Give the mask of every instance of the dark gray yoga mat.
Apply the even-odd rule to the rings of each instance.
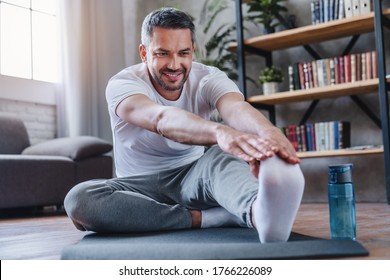
[[[368,252],[359,242],[351,240],[331,240],[317,238],[296,233],[292,233],[288,242],[259,244],[256,230],[244,228],[215,228],[211,229],[199,229],[130,234],[90,234],[84,237],[79,243],[66,247],[62,253],[62,259],[75,260],[84,260],[88,259],[97,260],[150,260],[154,259],[183,260],[194,259],[198,260],[209,259],[303,259],[336,258],[356,256],[367,256]]]

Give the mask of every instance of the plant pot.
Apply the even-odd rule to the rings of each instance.
[[[266,95],[272,94],[278,92],[279,90],[279,83],[275,82],[267,82],[262,85],[263,89],[263,94]]]
[[[263,34],[265,35],[275,33],[275,28],[270,26],[264,26]]]

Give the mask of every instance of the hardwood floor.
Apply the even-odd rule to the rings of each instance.
[[[27,215],[23,214],[6,216],[3,214],[0,218],[0,260],[12,260],[19,259],[23,260],[34,259],[41,259],[45,260],[56,259],[60,259],[61,253],[64,247],[78,242],[86,233],[76,230],[70,220],[65,214],[61,213],[40,213],[32,215]],[[356,205],[357,211],[357,240],[369,250],[370,256],[359,259],[381,259],[390,260],[390,205],[382,203],[378,204],[372,203],[359,203]],[[300,233],[325,238],[330,238],[329,229],[328,212],[328,208],[327,204],[302,204],[297,216],[293,231]]]

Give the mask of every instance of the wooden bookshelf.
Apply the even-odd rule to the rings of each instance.
[[[257,54],[267,60],[266,64],[272,64],[272,53],[275,51],[303,46],[313,55],[309,45],[342,38],[352,37],[346,50],[353,44],[360,34],[369,33],[375,33],[375,46],[378,57],[378,79],[374,79],[323,87],[301,90],[281,92],[266,96],[262,95],[252,96],[246,99],[253,104],[264,105],[263,109],[268,110],[271,121],[275,122],[276,118],[275,106],[279,104],[286,104],[295,102],[308,101],[377,92],[380,103],[380,120],[383,137],[383,146],[371,148],[354,148],[341,150],[323,151],[299,152],[298,154],[302,159],[309,158],[338,157],[358,156],[383,154],[385,166],[387,201],[390,205],[390,177],[386,175],[390,174],[390,133],[388,113],[389,111],[388,96],[390,85],[390,78],[386,77],[386,57],[384,45],[385,39],[383,33],[384,27],[388,27],[390,20],[390,8],[384,8],[383,1],[372,1],[373,12],[369,14],[336,20],[318,24],[312,24],[305,26],[250,38],[244,40],[242,36],[243,32],[243,18],[241,6],[236,9],[238,36],[238,43],[231,44],[230,51],[238,51],[239,67],[239,86],[242,91],[246,92],[245,67],[245,61],[244,54]],[[312,103],[301,122],[305,122],[316,104]],[[248,0],[236,0],[237,7]],[[336,50],[339,43],[335,42]]]
[[[331,98],[361,94],[375,92],[378,90],[379,83],[379,79],[370,79],[372,80],[356,81],[358,82],[340,84],[323,87],[308,89],[281,92],[270,95],[259,95],[253,96],[248,98],[248,102],[255,104],[262,104],[273,105],[290,103],[294,102],[307,101],[321,99]],[[387,78],[387,82],[390,82],[390,78]]]
[[[345,149],[326,151],[320,151],[302,152],[298,152],[298,156],[302,159],[307,158],[331,157],[344,156],[355,156],[370,155],[381,154],[385,151],[384,150],[383,148],[372,148],[368,149],[356,149],[358,150],[350,149]]]
[[[253,37],[244,41],[244,45],[267,51],[271,51],[283,49],[315,43],[366,33],[374,31],[374,12],[368,13],[370,14],[341,19],[313,25],[309,25],[265,35]],[[390,8],[383,10],[383,15],[390,18]],[[237,48],[237,43],[232,43],[230,50],[235,52]]]

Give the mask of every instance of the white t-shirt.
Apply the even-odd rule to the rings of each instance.
[[[115,112],[117,107],[121,101],[134,94],[144,94],[156,103],[167,106],[175,106],[195,114],[209,121],[212,112],[215,108],[217,100],[226,93],[233,92],[240,92],[236,84],[227,77],[225,73],[216,68],[193,62],[188,79],[185,83],[180,98],[175,101],[166,100],[155,90],[150,80],[145,64],[139,64],[126,68],[110,79],[106,91],[106,95],[113,134],[115,164],[117,177],[124,177],[136,175],[147,174],[178,167],[191,163],[203,155],[204,151],[203,146],[181,144],[166,138],[158,134],[128,123],[121,119]]]

